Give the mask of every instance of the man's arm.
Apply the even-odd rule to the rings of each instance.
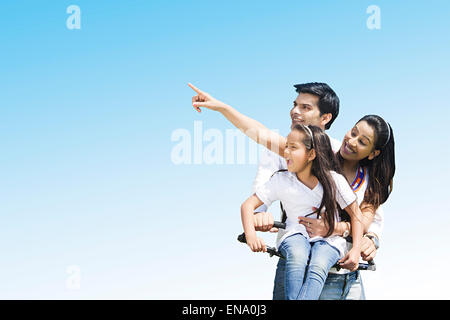
[[[286,142],[286,138],[275,132],[270,130],[259,122],[239,112],[232,107],[216,99],[209,94],[197,88],[191,84],[187,84],[198,94],[192,98],[192,104],[197,111],[201,112],[200,106],[219,112],[237,128],[254,141],[270,150],[283,156]]]

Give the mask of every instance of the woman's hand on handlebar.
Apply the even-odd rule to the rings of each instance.
[[[272,232],[278,232],[278,228],[273,228],[274,220],[272,214],[268,212],[259,212],[254,214],[254,223],[255,229],[256,231],[267,232],[267,231]]]
[[[373,260],[377,252],[377,250],[373,241],[370,239],[366,237],[363,237],[361,243],[361,257],[362,257],[364,261],[369,261]]]

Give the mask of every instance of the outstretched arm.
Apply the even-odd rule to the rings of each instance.
[[[189,83],[188,85],[198,94],[192,98],[192,106],[199,112],[201,112],[201,107],[207,108],[219,112],[235,126],[251,139],[283,157],[286,142],[286,138],[273,131],[270,130],[259,122],[242,114],[232,107],[214,98],[209,94],[197,88],[193,85]]]

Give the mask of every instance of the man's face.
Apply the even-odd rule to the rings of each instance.
[[[296,124],[310,125],[314,125],[319,127],[325,130],[325,124],[322,124],[323,122],[318,105],[319,101],[319,97],[317,95],[306,93],[300,93],[294,102],[294,105],[290,112],[292,123],[291,128]]]

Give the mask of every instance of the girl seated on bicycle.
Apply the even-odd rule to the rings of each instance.
[[[248,246],[255,252],[266,251],[264,241],[256,236],[253,217],[255,209],[264,203],[269,207],[275,200],[280,200],[287,214],[286,227],[286,233],[277,241],[277,248],[286,258],[285,295],[288,300],[303,300],[318,299],[324,285],[329,269],[338,262],[342,267],[353,271],[357,269],[361,250],[360,246],[363,233],[362,214],[356,200],[356,196],[343,176],[337,173],[339,167],[331,148],[328,136],[318,127],[296,124],[287,138],[284,153],[288,170],[275,173],[269,181],[260,188],[242,204],[241,211],[242,221]],[[324,219],[328,228],[328,232],[325,237],[309,236],[304,225],[298,223],[298,216],[310,216],[312,207],[318,208],[314,213]],[[344,256],[346,248],[346,240],[340,236],[332,235],[335,224],[340,218],[338,211],[338,206],[349,214],[351,219],[353,246],[351,250]]]

